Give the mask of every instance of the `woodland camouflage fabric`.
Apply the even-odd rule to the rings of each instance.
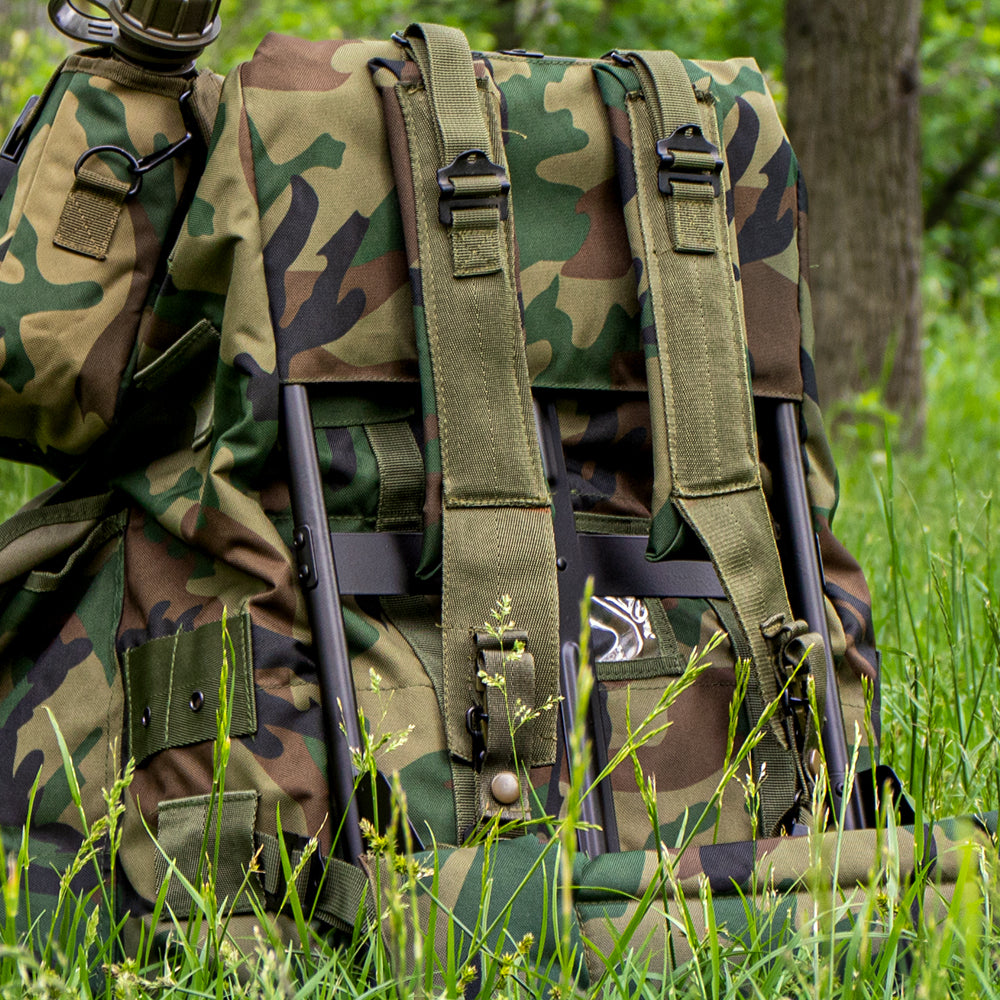
[[[662,850],[573,857],[571,907],[567,914],[560,890],[565,878],[557,845],[525,837],[490,846],[418,855],[424,874],[418,878],[417,907],[404,913],[409,933],[386,940],[390,950],[397,940],[413,942],[417,930],[435,941],[438,983],[468,962],[473,940],[492,956],[514,955],[525,934],[533,934],[532,962],[555,980],[567,942],[581,988],[607,979],[607,956],[632,950],[654,970],[669,971],[692,958],[691,942],[716,933],[721,949],[738,952],[762,946],[771,954],[802,928],[850,930],[851,918],[864,913],[873,950],[891,937],[893,907],[904,902],[931,922],[944,916],[963,865],[976,864],[979,850],[989,850],[985,829],[968,821],[949,821],[927,829],[920,839],[912,828],[894,828],[877,841],[871,831],[830,833],[688,848],[683,854],[663,846]],[[390,909],[402,883],[384,863],[377,869],[386,907]],[[909,881],[917,872],[935,872],[921,899],[913,894]],[[492,894],[483,908],[483,871],[489,872]],[[400,968],[413,969],[413,953],[398,954]],[[870,886],[878,886],[877,907],[871,908]],[[456,937],[449,952],[448,935]]]
[[[76,247],[90,228],[99,228],[101,219],[89,212],[95,199],[114,200],[114,184],[132,185],[121,154],[97,154],[77,162],[86,149],[116,144],[128,155],[140,159],[182,138],[190,127],[177,100],[193,83],[161,76],[100,55],[77,55],[65,61],[27,123],[32,131],[17,174],[0,206],[0,412],[3,416],[0,455],[39,463],[59,475],[67,475],[114,421],[120,390],[134,360],[135,333],[152,285],[159,280],[167,246],[175,236],[180,195],[192,164],[187,153],[171,158],[148,175],[138,191],[118,206],[113,247],[90,256],[66,250],[65,241]],[[75,175],[90,179],[91,201],[81,207]],[[199,100],[188,101],[194,119]]]
[[[175,101],[101,75],[105,68],[69,64],[43,102],[18,179],[0,202],[0,448],[75,475],[0,530],[0,788],[0,825],[7,851],[18,842],[38,775],[31,820],[32,891],[44,896],[83,838],[46,708],[55,714],[78,772],[88,821],[104,812],[103,796],[131,754],[139,765],[127,793],[118,889],[122,911],[148,916],[165,870],[145,827],[169,842],[203,807],[211,786],[214,713],[223,657],[222,616],[227,614],[238,703],[226,787],[235,848],[226,857],[237,883],[254,850],[282,834],[295,850],[313,836],[330,848],[323,725],[305,608],[296,580],[285,456],[279,442],[281,383],[310,384],[330,527],[340,531],[424,530],[433,541],[440,519],[440,470],[433,394],[422,382],[414,327],[417,260],[407,259],[409,205],[395,183],[390,154],[393,86],[420,86],[416,67],[395,42],[305,42],[273,35],[226,82],[205,169],[167,263],[165,237],[182,191],[186,158],[158,169],[126,203],[105,262],[52,246],[61,200],[41,193],[68,190],[76,157],[97,142],[133,143],[138,156],[185,128]],[[648,532],[653,474],[637,271],[624,229],[615,149],[629,140],[614,107],[605,107],[588,61],[488,54],[476,64],[501,114],[510,175],[527,357],[533,385],[555,393],[578,526],[585,532]],[[865,717],[861,678],[879,682],[867,587],[858,565],[830,532],[837,482],[815,395],[805,247],[806,199],[797,166],[759,71],[750,61],[685,64],[693,85],[714,99],[731,183],[726,195],[736,237],[754,392],[759,398],[802,400],[811,501],[824,559],[831,624],[849,738]],[[437,678],[441,670],[439,599],[346,597],[344,616],[360,708],[378,733],[414,732],[379,765],[400,775],[414,829],[444,846],[460,844]],[[593,862],[584,879],[639,893],[652,877],[656,848],[701,814],[723,772],[738,639],[726,638],[710,655],[708,668],[668,712],[672,727],[637,752],[642,770],[656,776],[660,830],[651,830],[628,763],[612,779],[624,855]],[[598,659],[612,723],[612,752],[623,742],[626,699],[640,718],[681,665],[719,629],[736,636],[725,602],[666,599],[595,605],[596,633],[638,636],[629,657]],[[732,793],[706,815],[679,870],[692,886],[701,870],[724,892],[728,875],[706,859],[736,856],[755,830],[746,806]],[[273,852],[257,887],[271,901],[282,892]],[[598,931],[597,904],[580,895],[578,916],[592,938]],[[549,801],[550,770],[532,776],[538,817]],[[803,841],[757,846],[770,858],[801,853]],[[451,856],[475,883],[473,852]],[[82,890],[97,885],[90,869],[80,875]],[[737,745],[751,724],[741,712]]]

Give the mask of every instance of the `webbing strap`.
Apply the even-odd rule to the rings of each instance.
[[[627,98],[639,224],[629,228],[634,254],[644,262],[656,344],[646,349],[654,433],[654,502],[673,504],[702,541],[716,567],[750,649],[763,702],[769,703],[778,695],[778,668],[792,618],[758,466],[741,299],[735,276],[722,183],[724,172],[714,113],[703,113],[681,59],[669,52],[628,52],[643,92]],[[767,778],[762,790],[762,827],[771,833],[794,799],[802,765],[781,710],[775,713],[756,755],[767,763]]]
[[[334,926],[341,926],[350,929],[355,926],[359,913],[363,913],[368,929],[373,930],[378,926],[379,914],[375,902],[374,891],[365,870],[331,856],[327,861],[324,880],[316,902],[315,915]]]
[[[402,421],[393,422],[366,424],[364,430],[377,464],[379,489],[376,525],[376,531],[415,530],[421,523],[420,501],[424,490],[425,478],[423,460],[409,425]]]
[[[504,268],[504,235],[500,225],[507,218],[506,191],[509,186],[503,165],[491,155],[491,140],[466,38],[459,30],[431,24],[412,24],[406,33],[425,85],[435,123],[441,160],[436,172],[442,196],[438,208],[439,219],[450,227],[453,276],[459,277],[492,274]]]
[[[445,726],[451,756],[472,764],[474,739],[466,720],[470,707],[483,707],[476,691],[476,646],[473,633],[488,624],[500,598],[509,596],[517,628],[527,634],[527,658],[508,665],[508,673],[532,669],[531,679],[510,677],[511,690],[530,691],[528,711],[558,694],[558,608],[555,549],[549,500],[534,428],[532,400],[514,280],[515,254],[511,219],[506,202],[506,166],[495,93],[477,83],[469,46],[459,30],[433,25],[412,25],[406,32],[425,87],[400,84],[395,89],[405,126],[414,196],[417,249],[409,248],[411,262],[416,260],[417,337],[425,341],[430,371],[421,370],[422,380],[432,379],[435,411],[430,417],[440,438],[443,520],[442,589]],[[516,804],[489,802],[482,770],[475,783],[455,782],[459,832],[464,833],[487,813],[517,819],[528,816],[527,780]],[[551,765],[555,750],[555,712],[545,712],[526,725],[526,740],[517,744],[519,768]],[[496,739],[498,727],[490,726],[490,739]]]

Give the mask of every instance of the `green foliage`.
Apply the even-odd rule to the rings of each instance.
[[[876,632],[883,652],[883,757],[918,787],[929,811],[938,815],[979,808],[995,808],[1000,800],[998,748],[1000,744],[1000,659],[996,613],[1000,579],[995,551],[998,527],[993,500],[1000,443],[1000,424],[995,417],[1000,401],[1000,358],[995,333],[984,309],[954,311],[940,282],[931,274],[925,284],[927,344],[925,355],[928,386],[927,442],[921,454],[895,453],[892,446],[900,433],[898,419],[871,405],[866,418],[841,428],[838,436],[843,515],[837,525],[838,533],[865,566],[873,593]]]
[[[995,321],[1000,311],[1000,288],[997,283],[1000,236],[1000,66],[1000,25],[994,0],[925,0],[921,73],[925,205],[928,227],[926,246],[928,264],[954,307],[986,309]]]
[[[718,0],[708,3],[683,0],[667,5],[641,5],[617,3],[612,0],[502,0],[493,4],[457,5],[451,0],[427,0],[416,6],[393,0],[338,0],[320,5],[313,0],[292,0],[279,6],[224,0],[221,12],[226,27],[208,61],[221,71],[249,57],[260,38],[269,30],[315,38],[362,37],[386,37],[416,19],[462,26],[474,48],[485,50],[514,47],[595,57],[615,47],[672,48],[712,59],[752,53],[769,72],[780,74],[783,51],[781,28],[783,5],[779,0]]]
[[[49,76],[66,54],[68,47],[63,39],[52,30],[20,25],[15,22],[6,39],[0,41],[0,130],[4,135],[29,97],[40,92]]]
[[[13,514],[26,502],[54,483],[53,478],[38,468],[6,461],[0,460],[0,520],[4,520]]]

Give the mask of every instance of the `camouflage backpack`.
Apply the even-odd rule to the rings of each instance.
[[[384,852],[412,852],[415,901],[404,918],[434,940],[439,963],[462,964],[471,944],[498,952],[531,930],[533,962],[545,968],[569,932],[582,985],[631,946],[666,968],[689,954],[671,924],[708,881],[718,928],[736,942],[759,885],[788,890],[775,930],[791,927],[805,871],[841,834],[804,836],[818,771],[809,678],[862,770],[877,765],[878,669],[865,578],[830,530],[837,483],[815,398],[802,180],[761,74],[752,61],[691,62],[663,52],[620,52],[595,62],[519,52],[472,54],[458,30],[418,24],[389,42],[306,42],[271,34],[219,92],[212,74],[164,79],[95,50],[70,58],[6,144],[10,180],[0,205],[0,450],[53,470],[63,481],[0,527],[0,826],[8,852],[27,834],[32,913],[53,907],[60,873],[108,807],[102,788],[121,796],[120,850],[107,835],[72,884],[81,895],[112,885],[128,946],[187,917],[207,838],[220,837],[212,874],[240,929],[297,895],[318,924],[335,930],[378,919],[399,875]],[[588,620],[595,685],[586,719],[597,763],[588,770],[573,740],[582,583],[595,576]],[[848,900],[880,868],[872,832],[846,832],[833,880]],[[802,564],[802,520],[809,551],[816,531],[824,572],[819,616],[784,563]],[[572,846],[552,833],[567,811],[601,825]],[[899,864],[911,870],[934,846],[900,829]],[[570,928],[544,912],[569,883],[574,892]],[[390,908],[382,928],[404,968],[412,959]],[[808,493],[805,514],[793,510],[791,449]],[[389,783],[406,803],[406,819],[387,822]],[[610,761],[614,766],[581,805],[576,790]],[[352,798],[359,758],[378,769]],[[213,784],[220,746],[229,754],[223,790]],[[947,881],[946,833],[938,830],[937,865]],[[363,842],[359,813],[384,833]],[[721,785],[749,773],[748,795]],[[63,760],[78,773],[79,808]],[[216,741],[220,713],[232,743]]]

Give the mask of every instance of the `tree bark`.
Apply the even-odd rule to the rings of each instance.
[[[786,65],[788,133],[802,165],[809,192],[810,283],[816,330],[815,360],[821,400],[827,402],[881,385],[886,403],[904,416],[907,444],[919,444],[924,423],[920,289],[921,208],[918,57],[920,0],[786,0]]]

